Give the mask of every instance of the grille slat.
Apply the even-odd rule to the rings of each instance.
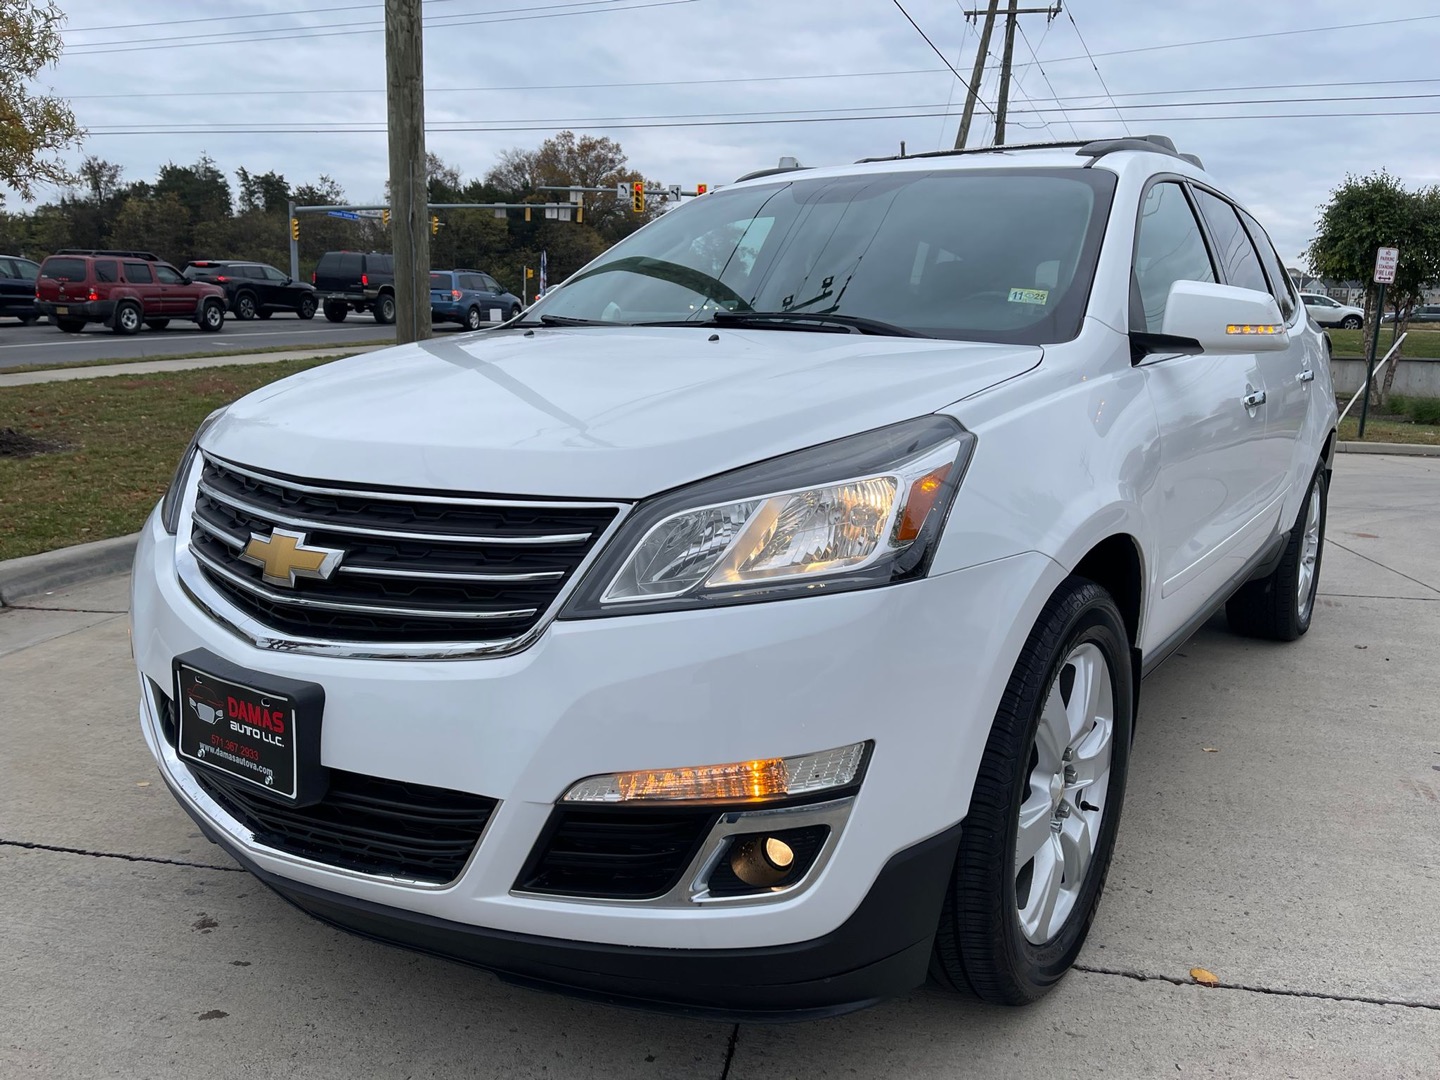
[[[714,809],[654,810],[635,808],[620,812],[563,807],[556,809],[549,828],[536,846],[516,884],[521,890],[551,894],[619,899],[648,899],[662,896],[675,887],[718,817]]]
[[[504,642],[523,636],[544,616],[619,511],[616,505],[434,495],[413,492],[377,493],[273,476],[206,456],[195,500],[190,548],[207,580],[238,608],[272,629],[304,637],[357,642]],[[251,535],[269,536],[275,527],[303,529],[307,546],[343,550],[339,569],[326,580],[300,577],[292,588],[263,582],[261,568],[240,558]]]

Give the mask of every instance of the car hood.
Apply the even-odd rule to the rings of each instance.
[[[793,331],[612,327],[500,331],[431,340],[341,360],[282,380],[240,399],[206,435],[204,449],[235,462],[296,477],[401,487],[507,494],[634,499],[770,457],[934,411],[1034,367],[1043,355],[1039,347]]]

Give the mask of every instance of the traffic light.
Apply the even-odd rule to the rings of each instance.
[[[698,183],[696,186],[696,192],[697,196],[706,194],[708,190],[708,185],[704,183]]]
[[[290,230],[292,240],[298,240],[300,236],[299,218],[293,217],[290,220]]]
[[[390,210],[387,208],[382,208],[381,215],[382,226],[386,228],[390,227]]]
[[[632,211],[635,213],[645,213],[645,185],[644,181],[636,181],[632,183]]]
[[[534,279],[534,269],[528,266],[524,268],[524,274],[526,279]]]
[[[430,219],[430,231],[432,236],[437,235],[440,224],[440,220],[438,216],[432,215]]]

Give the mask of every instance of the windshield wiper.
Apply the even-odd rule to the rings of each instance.
[[[755,328],[773,328],[804,327],[806,323],[817,329],[830,326],[843,328],[855,333],[885,336],[929,338],[931,335],[874,319],[842,314],[788,311],[782,312],[731,312],[722,310],[714,313],[711,321],[713,325]]]
[[[538,316],[538,325],[551,327],[624,326],[629,324],[611,321],[595,320],[546,314]],[[537,324],[534,320],[523,320],[511,325],[520,326],[533,326]]]

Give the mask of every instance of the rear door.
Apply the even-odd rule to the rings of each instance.
[[[165,317],[167,313],[166,304],[160,284],[155,279],[152,264],[146,262],[126,260],[122,265],[123,276],[130,289],[141,302],[143,315],[146,319]]]
[[[1158,524],[1157,574],[1161,594],[1152,607],[1148,644],[1164,642],[1210,601],[1240,570],[1267,535],[1255,520],[1264,508],[1267,470],[1254,451],[1264,434],[1264,407],[1246,408],[1244,397],[1264,387],[1254,356],[1159,355],[1140,365],[1157,415],[1160,435],[1158,484],[1146,497],[1148,509]],[[1160,333],[1171,286],[1177,281],[1217,282],[1219,275],[1186,185],[1176,178],[1154,181],[1143,198],[1134,251],[1131,324],[1133,330]]]
[[[28,290],[21,279],[14,260],[0,256],[0,314],[9,315],[21,307],[33,302],[33,283]]]

